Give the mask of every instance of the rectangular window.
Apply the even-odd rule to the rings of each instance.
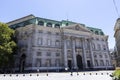
[[[41,52],[37,52],[37,56],[41,56],[43,54]]]
[[[98,66],[98,62],[99,61],[95,60],[95,66]]]
[[[37,58],[36,61],[36,65],[35,66],[37,67],[41,67],[41,59]]]
[[[50,67],[51,65],[51,59],[46,59],[46,64],[45,62],[46,66],[46,67]]]
[[[47,41],[47,45],[51,46],[49,45],[51,45],[51,40],[49,38]]]
[[[51,56],[51,53],[49,52],[47,52],[47,56]]]
[[[55,43],[56,46],[60,46],[60,41],[58,40],[56,40]]]
[[[56,59],[55,62],[55,66],[58,67],[60,66],[60,59]]]
[[[38,38],[38,45],[42,45],[42,38]]]
[[[59,57],[60,55],[60,53],[56,53],[56,57]]]
[[[98,46],[98,50],[101,50],[101,48],[100,44],[96,45]]]
[[[104,66],[104,64],[103,60],[100,60],[100,66]]]
[[[41,30],[39,30],[38,33],[43,33],[43,31]]]

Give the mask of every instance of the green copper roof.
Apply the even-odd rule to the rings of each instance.
[[[32,24],[36,24],[44,26],[56,27],[54,26],[56,25],[60,27],[58,28],[62,27],[74,24],[80,24],[84,26],[84,28],[85,26],[86,28],[85,24],[83,24],[79,23],[66,20],[58,21],[44,18],[36,17],[34,17],[34,18],[26,20],[22,22],[15,24],[9,26],[14,29],[20,27],[24,27],[25,25]],[[104,35],[103,31],[100,29],[91,27],[87,27],[87,28],[93,32],[98,35]],[[42,23],[39,23],[40,22]],[[48,25],[48,23],[49,23],[49,24]]]

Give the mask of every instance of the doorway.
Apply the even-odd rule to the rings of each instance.
[[[72,65],[72,61],[70,60],[68,60],[68,67],[71,71]]]
[[[77,56],[76,60],[77,58],[77,66],[79,70],[82,70],[83,68],[82,58],[81,55],[77,55],[76,58]]]
[[[24,53],[20,58],[20,69],[19,67],[20,72],[23,72],[25,67],[25,63],[26,55]]]

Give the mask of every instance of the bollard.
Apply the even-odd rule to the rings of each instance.
[[[5,77],[7,75],[4,74],[3,76]]]
[[[29,75],[32,76],[32,74]]]
[[[82,74],[85,75],[85,74],[86,73]]]
[[[39,74],[36,75],[39,76]]]
[[[107,75],[109,74],[108,72]]]
[[[10,73],[10,78],[12,76]]]
[[[92,75],[92,73],[89,74]]]
[[[48,76],[48,72],[46,75]]]
[[[96,74],[97,76],[97,73]]]
[[[78,75],[79,75],[78,71],[77,74]]]
[[[100,74],[103,75],[103,73]]]
[[[18,75],[19,74],[15,75],[18,76]]]
[[[70,75],[73,76],[72,72]]]
[[[22,75],[25,76],[25,74]]]

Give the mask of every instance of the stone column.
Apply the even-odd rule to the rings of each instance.
[[[87,68],[87,62],[86,57],[85,44],[85,40],[86,39],[82,38],[82,42],[83,46],[82,44],[83,48],[82,58],[83,64],[83,69]]]
[[[76,39],[72,38],[72,49],[73,61],[73,68],[76,69],[77,69],[77,64],[76,57],[75,44],[75,40]]]
[[[66,40],[64,40],[64,67],[67,68],[68,68],[68,64],[67,57],[67,49]]]
[[[92,65],[92,67],[93,69],[95,64],[94,61],[94,57],[92,49],[92,44],[90,39],[89,38],[90,47],[91,59],[92,63],[91,61]]]

